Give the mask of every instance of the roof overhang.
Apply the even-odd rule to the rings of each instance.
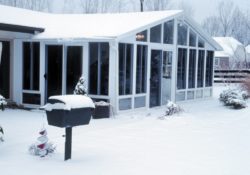
[[[27,26],[18,25],[10,24],[0,23],[0,30],[5,31],[16,32],[25,33],[32,34],[41,33],[45,31],[45,29],[44,28],[40,28]]]

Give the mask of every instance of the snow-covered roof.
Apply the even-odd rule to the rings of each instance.
[[[247,46],[246,47],[246,52],[250,54],[250,45],[249,45]]]
[[[0,23],[3,23],[17,25],[33,27],[45,28],[45,32],[43,32],[34,36],[35,39],[45,39],[76,38],[114,38],[140,28],[162,20],[164,19],[171,18],[182,13],[182,11],[178,10],[174,10],[151,12],[142,12],[127,13],[105,14],[56,14],[39,12],[0,5]]]
[[[244,47],[242,43],[239,42],[239,41],[232,37],[215,37],[213,38],[223,49],[223,51],[216,51],[215,53],[215,57],[232,57],[235,53],[239,46],[240,47]]]

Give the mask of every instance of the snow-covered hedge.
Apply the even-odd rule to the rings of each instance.
[[[171,101],[168,101],[167,106],[166,112],[166,116],[168,116],[172,115],[176,113],[182,112],[183,110],[180,106]]]
[[[234,108],[235,109],[239,109],[247,107],[246,102],[247,96],[248,98],[247,92],[236,89],[227,89],[229,90],[224,90],[220,95],[220,96],[219,100],[223,103],[224,103],[225,106],[229,106]]]

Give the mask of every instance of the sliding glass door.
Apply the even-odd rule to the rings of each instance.
[[[0,94],[4,96],[6,99],[10,98],[10,42],[8,41],[0,41],[2,44],[2,50],[0,66]]]

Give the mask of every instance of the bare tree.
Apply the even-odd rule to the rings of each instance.
[[[145,10],[152,11],[156,11],[169,9],[170,8],[170,4],[171,0],[144,0],[145,8]]]
[[[195,12],[195,11],[192,5],[190,4],[186,1],[182,0],[179,4],[178,7],[182,10],[183,10],[185,15],[193,17]]]
[[[207,18],[206,18],[203,23],[202,26],[210,35],[211,36],[220,36],[221,31],[220,30],[221,26],[220,28],[220,22],[217,16],[211,16]]]
[[[98,11],[98,7],[99,1],[95,0],[80,0],[80,4],[79,4],[81,8],[83,13],[97,13]]]
[[[49,2],[51,1],[47,0],[0,0],[0,4],[12,6],[17,7],[29,9],[33,10],[42,11],[49,11],[50,7],[50,3]]]

